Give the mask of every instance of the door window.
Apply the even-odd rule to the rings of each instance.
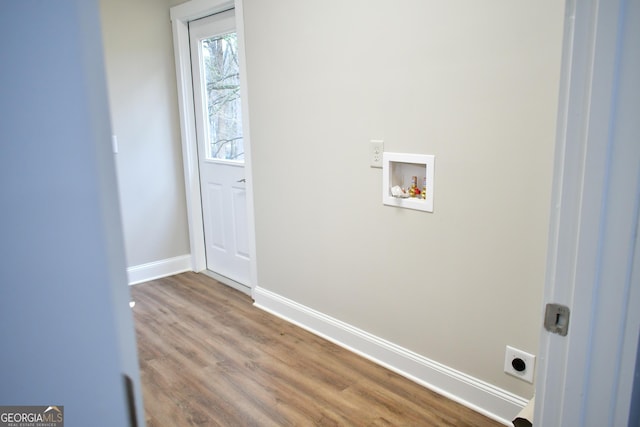
[[[206,157],[210,159],[244,162],[244,152],[242,132],[242,121],[241,108],[237,34],[233,31],[225,34],[217,35],[200,41],[204,85],[203,89],[206,105],[208,120],[205,131],[207,140]]]

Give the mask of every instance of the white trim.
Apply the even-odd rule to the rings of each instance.
[[[185,23],[224,11],[234,7],[234,0],[192,0],[170,8],[170,14],[171,20],[174,22],[179,21]]]
[[[512,425],[511,419],[529,402],[523,398],[406,349],[355,327],[260,287],[254,287],[253,292],[256,307],[275,315],[372,361],[434,391],[505,425]]]
[[[247,228],[249,244],[250,282],[248,287],[253,288],[258,285],[256,235],[255,230],[255,216],[252,167],[253,161],[250,128],[250,120],[249,97],[248,74],[246,62],[246,56],[244,22],[244,13],[243,0],[235,0],[236,15],[236,31],[238,38],[238,49],[240,72],[240,87],[243,94],[241,98],[243,121],[243,137],[245,153],[245,169],[247,205]]]
[[[191,265],[191,257],[189,254],[134,266],[127,268],[129,285],[133,285],[152,280],[173,275],[192,270]]]
[[[257,284],[257,270],[255,236],[255,217],[254,213],[251,144],[249,121],[248,95],[244,33],[243,4],[241,0],[192,0],[169,9],[172,23],[180,121],[189,232],[191,257],[191,267],[193,271],[200,272],[206,270],[206,258],[203,225],[196,139],[189,42],[188,22],[235,7],[236,29],[238,36],[238,50],[241,78],[243,126],[243,140],[245,152],[245,172],[246,186],[250,268],[250,288]]]
[[[622,0],[569,0],[566,7],[565,28],[552,203],[546,279],[543,303],[560,303],[571,308],[568,336],[563,337],[541,330],[536,386],[535,424],[545,426],[627,426],[628,421],[640,325],[640,282],[637,275],[640,264],[637,237],[640,177],[638,134],[636,114],[640,106],[636,82],[640,63],[637,53],[639,3]]]
[[[199,272],[206,268],[205,247],[203,229],[203,222],[200,199],[200,186],[198,168],[198,160],[196,146],[191,142],[196,140],[195,131],[195,120],[193,107],[194,103],[192,89],[191,67],[189,50],[188,15],[180,13],[186,11],[187,3],[171,9],[178,95],[179,110],[185,184],[189,235],[190,241],[191,263],[194,271]]]

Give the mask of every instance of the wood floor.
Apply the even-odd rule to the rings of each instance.
[[[133,310],[136,326],[147,427],[222,426],[500,426],[496,422],[455,403],[373,363],[252,306],[250,298],[203,275],[186,273],[133,286],[131,291],[135,306]]]

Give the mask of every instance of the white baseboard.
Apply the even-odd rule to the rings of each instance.
[[[366,358],[430,389],[505,425],[512,426],[511,421],[527,403],[526,399],[422,356],[364,331],[260,287],[255,287],[253,291],[254,305]]]
[[[192,270],[191,257],[190,255],[183,255],[181,256],[175,257],[148,263],[130,267],[127,269],[129,285],[133,285],[144,282]]]

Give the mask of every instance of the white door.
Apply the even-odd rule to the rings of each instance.
[[[207,270],[245,286],[250,286],[248,223],[245,184],[244,158],[237,37],[235,29],[234,9],[188,23],[191,54],[199,169]]]

